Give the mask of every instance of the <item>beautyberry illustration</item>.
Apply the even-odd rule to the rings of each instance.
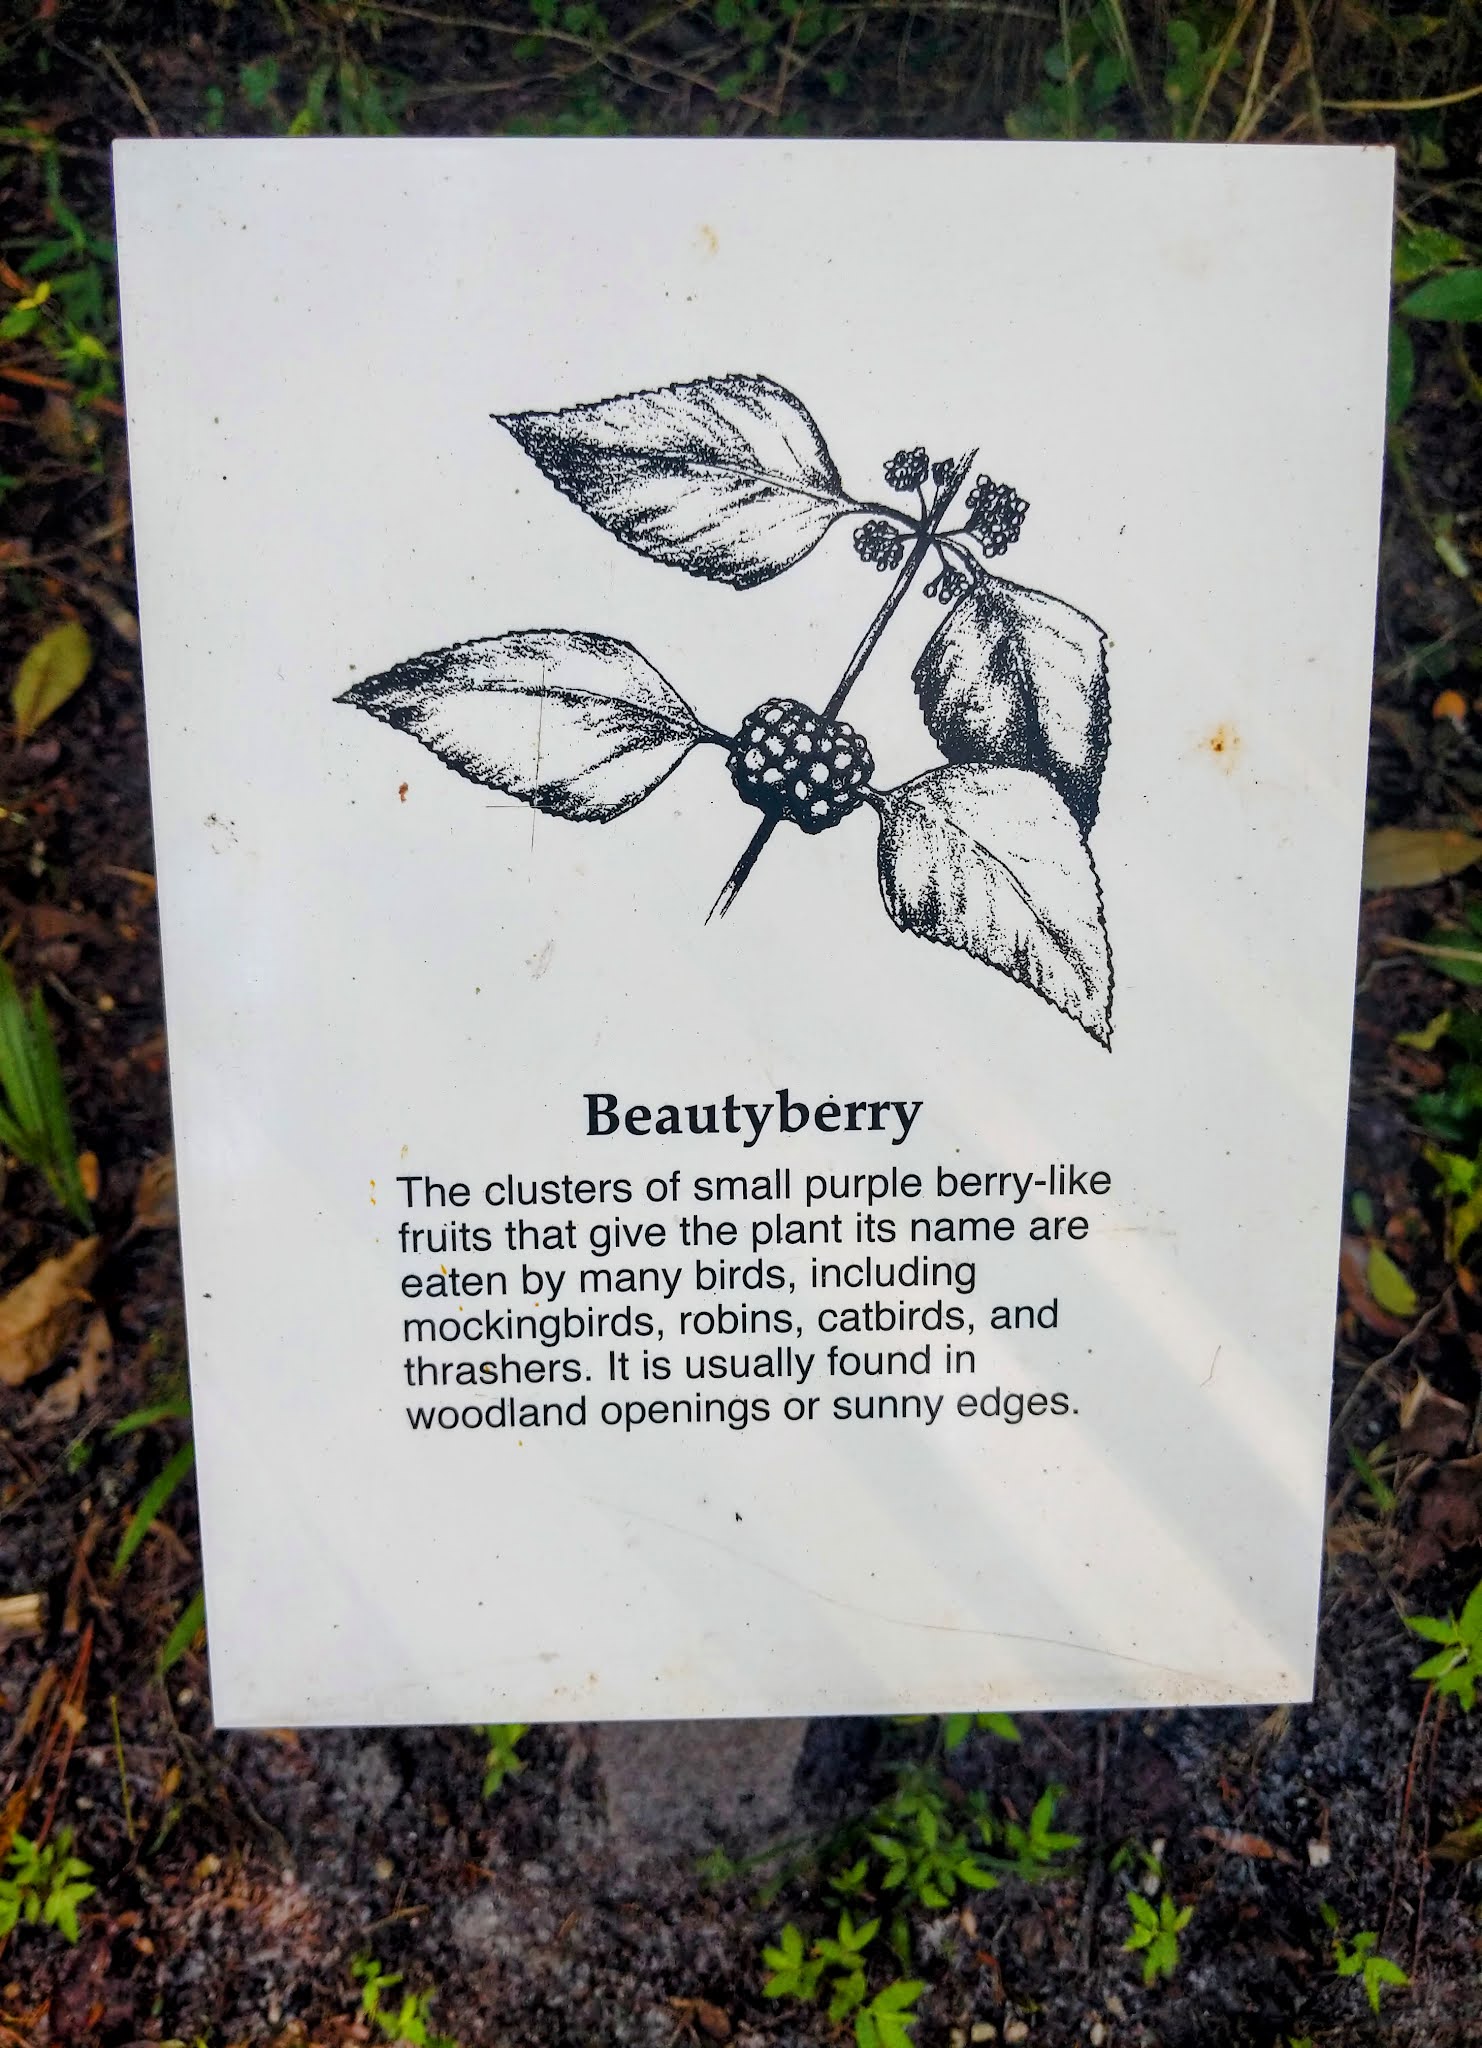
[[[789,820],[812,835],[835,825],[859,805],[875,768],[867,741],[848,724],[826,718],[797,700],[773,697],[748,714],[729,749],[728,767],[740,798],[778,820]]]
[[[891,574],[821,710],[781,695],[758,705],[733,737],[711,724],[634,644],[610,634],[534,623],[435,649],[359,679],[338,699],[417,741],[459,776],[577,825],[609,825],[651,798],[696,750],[719,748],[741,801],[760,812],[708,915],[727,916],[783,823],[813,836],[867,805],[878,821],[873,864],[883,906],[896,929],[969,956],[1055,1009],[1110,1051],[1113,963],[1090,836],[1097,820],[1111,725],[1105,630],[1059,597],[998,577],[986,563],[1017,540],[1028,506],[1013,489],[976,470],[978,448],[934,462],[921,445],[901,448],[879,465],[899,504],[855,496],[846,486],[820,426],[799,396],[766,376],[729,374],[623,392],[584,403],[493,416],[561,495],[612,539],[650,561],[744,592],[795,571],[839,526],[863,561]],[[918,576],[943,609],[909,673],[921,719],[941,763],[878,785],[870,745],[841,715]],[[870,834],[846,835],[864,854]]]
[[[905,555],[905,537],[884,519],[872,519],[857,528],[853,537],[854,548],[862,561],[872,564],[882,571],[890,571],[899,567]]]
[[[929,472],[929,460],[925,449],[919,446],[913,449],[898,451],[884,466],[884,479],[889,488],[898,492],[907,493],[917,490],[924,484]]]
[[[968,514],[966,529],[978,539],[989,556],[1001,555],[1019,538],[1029,506],[1010,486],[997,483],[989,476],[980,473],[965,501]]]

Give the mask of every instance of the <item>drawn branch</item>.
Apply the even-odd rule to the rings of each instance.
[[[836,519],[855,510],[815,420],[794,395],[765,377],[732,375],[639,392],[563,410],[495,415],[555,486],[608,531],[642,555],[745,590],[770,579],[808,555]]]
[[[935,536],[976,456],[975,450],[953,465],[948,465],[940,481],[936,501],[921,522],[915,541],[903,562],[888,594],[862,637],[824,709],[824,717],[836,718],[920,569],[935,547]],[[758,827],[707,915],[707,921],[728,913],[762,853],[778,821],[768,818]]]
[[[357,683],[338,698],[413,736],[448,766],[473,781],[505,792],[549,814],[577,821],[607,822],[651,794],[698,742],[727,742],[700,721],[666,680],[629,643],[597,634],[541,630],[510,633],[427,653]]]
[[[1037,774],[974,764],[934,769],[875,799],[881,823],[878,857],[879,882],[886,907],[900,929],[961,950],[1013,978],[1077,1022],[1101,1045],[1110,1048],[1112,971],[1098,876],[1076,822],[1050,783]]]

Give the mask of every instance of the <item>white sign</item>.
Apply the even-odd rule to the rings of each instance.
[[[1377,540],[1392,162],[1385,151],[1022,144],[359,142],[122,143],[116,152],[126,363],[215,1710],[225,1725],[796,1714],[1259,1701],[1308,1697],[1314,1644]]]

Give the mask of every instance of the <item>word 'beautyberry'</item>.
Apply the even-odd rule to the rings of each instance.
[[[853,545],[862,562],[873,563],[880,571],[894,570],[900,566],[905,554],[905,537],[884,519],[872,519],[857,528],[853,536]]]
[[[743,800],[778,820],[790,820],[807,833],[814,834],[836,824],[860,803],[875,767],[866,739],[847,724],[824,717],[797,700],[775,697],[756,708],[744,721],[728,752],[728,765],[735,788]]]
[[[884,466],[884,479],[889,488],[898,492],[907,493],[917,490],[924,484],[929,471],[929,460],[925,449],[919,446],[913,449],[898,451]]]
[[[1002,554],[1019,538],[1029,506],[1010,486],[997,483],[987,475],[979,475],[967,497],[967,530],[978,538],[986,553],[991,556]]]

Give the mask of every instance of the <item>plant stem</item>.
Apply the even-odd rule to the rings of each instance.
[[[889,623],[934,546],[936,533],[978,453],[975,449],[958,462],[940,490],[931,511],[918,528],[916,538],[886,598],[858,644],[821,715],[830,720],[836,719]],[[775,817],[765,817],[757,829],[708,913],[706,921],[728,912],[759,859],[779,820]]]

